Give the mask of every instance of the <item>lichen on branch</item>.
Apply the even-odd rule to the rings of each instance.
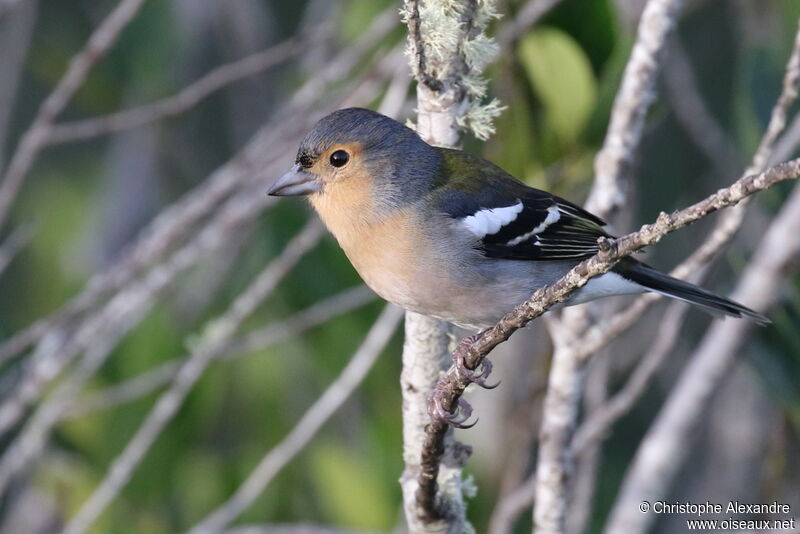
[[[495,40],[486,34],[489,23],[500,15],[495,9],[494,0],[406,0],[400,13],[409,30],[406,52],[412,73],[423,91],[427,90],[437,95],[441,109],[453,115],[454,123],[463,130],[471,132],[477,139],[485,140],[494,133],[493,119],[497,117],[504,108],[497,99],[487,100],[488,80],[482,76],[482,71],[497,55],[499,47]]]

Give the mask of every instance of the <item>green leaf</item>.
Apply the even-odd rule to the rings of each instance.
[[[542,27],[530,33],[521,40],[518,51],[521,63],[533,87],[545,110],[550,129],[562,144],[572,144],[582,132],[594,108],[597,95],[597,85],[587,56],[576,42],[567,34],[555,28]]]

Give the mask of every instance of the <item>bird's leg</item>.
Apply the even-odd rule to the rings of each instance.
[[[478,369],[469,369],[466,365],[466,360],[468,348],[483,335],[486,329],[467,337],[462,340],[454,352],[453,357],[456,375],[461,379],[476,384],[485,389],[495,389],[500,383],[490,384],[485,383],[492,370],[492,362],[487,358],[483,358]]]
[[[429,414],[433,420],[462,429],[470,428],[476,424],[477,420],[470,424],[465,424],[472,414],[472,406],[462,397],[458,397],[456,405],[450,408],[445,407],[447,395],[445,389],[439,384],[434,390],[429,398],[428,407]],[[492,364],[488,358],[482,359],[479,370],[469,369],[466,365],[466,359],[469,347],[483,334],[485,330],[463,339],[453,353],[453,364],[452,369],[458,379],[470,383],[474,383],[484,388],[489,389],[495,388],[499,383],[490,385],[485,382],[492,370]]]

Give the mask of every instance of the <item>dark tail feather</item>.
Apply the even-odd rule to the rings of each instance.
[[[627,279],[643,286],[651,291],[696,305],[712,313],[721,313],[735,317],[748,316],[763,326],[771,322],[768,318],[740,304],[713,294],[695,285],[671,277],[635,260],[628,258],[619,263],[614,267],[613,271]]]

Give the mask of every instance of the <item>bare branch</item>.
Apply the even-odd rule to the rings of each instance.
[[[38,2],[30,1],[19,5],[9,4],[7,16],[4,17],[3,2],[0,0],[0,50],[4,50],[0,57],[0,80],[4,81],[0,87],[0,169],[5,165],[5,150],[12,117],[18,107],[16,104],[20,79],[24,71],[24,63],[30,47],[31,37],[37,16]]]
[[[769,165],[789,159],[793,156],[800,146],[800,115],[796,115],[781,138],[776,142],[772,153],[768,161]]]
[[[605,218],[612,218],[626,202],[630,169],[640,142],[648,110],[655,97],[656,83],[667,41],[675,25],[682,6],[682,0],[649,0],[639,22],[636,38],[615,99],[608,128],[603,146],[594,161],[595,179],[586,205],[587,209]],[[572,462],[568,446],[577,418],[581,386],[582,364],[576,357],[570,342],[586,330],[589,323],[585,307],[564,310],[559,328],[549,328],[555,345],[545,401],[536,470],[538,479],[534,515],[535,531],[546,534],[563,532],[565,528],[569,474]]]
[[[89,347],[76,372],[62,383],[54,394],[42,404],[17,438],[9,447],[0,461],[0,494],[11,477],[31,464],[33,459],[39,455],[51,430],[73,403],[81,389],[105,361],[119,339],[117,331],[125,331],[124,327],[116,326],[110,335],[97,335]],[[209,359],[215,357],[225,345],[225,340],[216,341],[218,336],[227,340],[234,332],[240,322],[266,297],[297,261],[316,244],[321,235],[321,226],[314,220],[288,245],[281,255],[268,265],[259,278],[234,302],[226,315],[211,323],[204,335],[204,343],[212,347],[204,350],[210,354]],[[136,322],[146,308],[140,308],[125,319],[126,323]],[[181,369],[188,366],[197,353],[204,351],[197,349]]]
[[[353,45],[342,51],[317,74],[296,91],[283,111],[260,130],[239,154],[212,174],[210,178],[184,196],[176,203],[162,211],[154,220],[122,254],[120,259],[111,269],[95,275],[77,296],[55,313],[38,321],[0,345],[0,364],[18,354],[60,324],[66,323],[93,306],[107,293],[120,290],[145,268],[156,262],[205,217],[234,193],[261,179],[276,167],[275,154],[290,150],[294,135],[300,135],[310,126],[309,122],[313,115],[308,113],[308,106],[324,95],[329,84],[346,78],[365,56],[374,51],[375,47],[398,23],[393,9],[388,9],[376,18]],[[252,202],[264,200],[250,196]]]
[[[496,45],[484,33],[488,23],[494,16],[492,2],[469,1],[458,4],[441,0],[405,0],[402,14],[408,28],[407,53],[411,70],[417,82],[417,131],[426,142],[435,146],[454,147],[459,146],[462,131],[469,129],[479,138],[487,138],[493,131],[491,119],[500,112],[496,100],[485,106],[480,101],[485,95],[485,83],[480,76],[484,67],[496,55]],[[453,440],[452,433],[444,429],[432,448],[422,439],[428,420],[427,399],[447,359],[449,341],[448,327],[445,323],[410,312],[406,314],[406,342],[404,346],[401,385],[403,404],[404,471],[401,480],[406,521],[410,530],[416,533],[439,532],[461,533],[470,528],[466,520],[461,474],[469,449]],[[470,47],[476,52],[468,56],[465,50]],[[445,39],[442,35],[452,35],[454,39]]]
[[[773,150],[779,148],[786,153],[791,145],[791,137],[783,148],[774,145],[786,123],[786,115],[797,94],[800,83],[800,31],[798,31],[785,73],[781,93],[771,113],[771,117],[762,139],[750,165],[742,176],[763,171],[765,162],[772,159]],[[719,217],[712,231],[703,243],[685,260],[669,273],[674,277],[683,278],[702,269],[713,257],[733,236],[741,226],[744,216],[745,199],[742,203],[727,210]],[[608,320],[593,326],[579,339],[573,343],[579,359],[585,359],[635,322],[649,305],[662,297],[656,294],[648,294],[641,297],[630,307]]]
[[[683,2],[679,0],[649,0],[642,15],[638,28],[637,37],[623,75],[622,83],[615,99],[608,129],[603,146],[595,160],[595,179],[587,209],[604,217],[609,217],[623,205],[626,192],[621,182],[629,171],[642,135],[647,111],[655,96],[656,81],[667,39],[676,23]]]
[[[626,477],[605,529],[606,534],[621,532],[636,534],[645,532],[654,518],[653,514],[642,514],[637,505],[643,500],[658,500],[664,496],[669,485],[689,451],[686,442],[694,430],[712,395],[731,368],[735,356],[751,331],[752,324],[729,321],[715,323],[700,343],[639,448]],[[800,187],[795,186],[793,193],[767,231],[733,294],[733,298],[746,301],[756,310],[765,310],[776,300],[786,267],[800,252],[800,242],[796,238],[800,229]]]
[[[231,498],[195,526],[189,530],[189,534],[215,534],[232,522],[250,505],[284,467],[302,451],[322,426],[344,403],[361,383],[388,343],[404,314],[401,310],[391,305],[386,305],[383,311],[350,361],[339,376],[313,404],[284,439],[266,454]]]
[[[726,133],[710,112],[702,97],[687,53],[677,38],[670,48],[664,78],[665,93],[678,120],[695,145],[701,150],[721,177],[735,176],[741,170],[740,159],[738,152]]]
[[[67,70],[50,94],[41,105],[31,125],[23,135],[0,182],[0,228],[2,227],[17,193],[36,157],[46,141],[53,122],[85,80],[92,67],[108,50],[116,41],[119,35],[136,14],[145,0],[121,0],[115,9],[109,14],[92,34],[83,49],[71,59]]]
[[[281,322],[269,325],[232,340],[221,349],[215,360],[222,361],[274,345],[375,300],[375,295],[365,286],[358,286],[318,302]],[[133,401],[151,393],[168,383],[174,378],[184,362],[183,358],[175,358],[127,381],[98,392],[77,403],[64,414],[65,418],[74,419],[95,411],[106,410]]]
[[[784,77],[782,91],[772,111],[770,121],[750,166],[747,171],[761,170],[772,154],[778,138],[785,127],[789,108],[797,97],[800,84],[800,30],[798,30]],[[629,524],[638,531],[645,528],[649,521],[646,513],[636,517],[624,507],[631,504],[631,494],[628,489],[636,486],[636,479],[644,477],[643,472],[647,471],[647,440],[640,448],[615,507],[606,532],[613,532],[613,525]],[[695,266],[705,264],[718,249],[731,238],[741,225],[744,217],[744,206],[737,206],[722,216],[707,241],[684,263]],[[699,376],[700,380],[707,380],[703,387],[712,391],[721,372],[714,375],[714,365],[726,358],[732,358],[735,351],[735,346],[730,348],[731,353],[714,358],[713,353],[707,357],[705,370],[710,374]],[[679,427],[672,429],[678,432],[692,426],[705,402],[694,406],[695,411],[686,413],[684,420]],[[670,469],[660,474],[661,491],[674,472],[671,466]],[[748,328],[739,326],[735,338],[742,342]],[[660,413],[665,417],[659,421],[667,421],[670,405],[669,400]],[[677,455],[672,459],[675,470],[682,463],[682,456]],[[629,398],[621,397],[617,410],[624,410]],[[704,338],[703,347],[720,325],[715,324],[711,332]],[[650,436],[657,433],[660,427],[654,425],[648,434]],[[637,382],[631,382],[631,394],[636,394]],[[637,380],[641,380],[647,371],[645,367]],[[636,499],[646,498],[645,493],[640,493]],[[692,362],[704,353],[698,352]],[[650,490],[658,492],[658,488],[651,486]],[[754,263],[758,258],[758,251],[755,257]],[[700,368],[703,363],[696,363]]]
[[[167,423],[172,419],[193,386],[224,345],[235,333],[239,326],[274,289],[278,283],[303,255],[317,243],[322,233],[320,222],[313,219],[287,246],[281,256],[269,264],[248,287],[237,298],[225,313],[206,327],[190,358],[185,361],[169,389],[161,395],[123,451],[114,461],[100,484],[65,527],[64,534],[81,534],[87,529],[127,483],[133,472]]]
[[[513,524],[517,517],[530,507],[534,500],[536,492],[536,473],[534,472],[518,487],[513,491],[507,494],[498,504],[497,508],[493,514],[492,523],[490,530],[491,534],[505,534],[512,531]]]
[[[99,117],[74,122],[54,124],[45,142],[50,145],[85,140],[137,127],[184,113],[212,94],[233,83],[266,70],[292,58],[306,51],[306,46],[327,39],[329,35],[329,26],[318,28],[309,35],[297,35],[265,50],[254,53],[243,58],[216,68],[176,94],[149,104]]]
[[[158,296],[178,274],[186,270],[200,257],[223,243],[227,235],[255,217],[269,201],[266,195],[246,192],[229,200],[210,224],[192,241],[171,255],[169,259],[152,270],[140,281],[126,286],[112,297],[100,310],[92,314],[76,325],[69,321],[48,331],[27,363],[27,370],[14,389],[0,405],[0,433],[7,431],[23,414],[25,409],[34,401],[45,386],[57,376],[76,356],[96,343],[99,338],[110,336],[119,339],[142,318]]]
[[[559,4],[562,0],[528,0],[526,4],[521,8],[514,18],[502,26],[498,33],[497,40],[501,47],[508,46],[523,33],[535,24],[552,9]]]
[[[463,359],[469,369],[476,369],[491,350],[504,341],[514,332],[542,314],[555,303],[564,301],[574,290],[583,285],[592,277],[608,271],[619,259],[648,245],[656,243],[664,236],[704,217],[714,211],[736,204],[746,197],[780,182],[800,177],[800,158],[770,168],[763,173],[742,178],[729,187],[718,191],[700,202],[671,214],[662,213],[654,223],[642,226],[640,230],[620,238],[610,243],[603,243],[600,252],[595,256],[582,262],[554,284],[540,288],[529,300],[521,304],[501,319],[497,325],[457,347],[458,357]],[[441,394],[442,407],[454,413],[459,401],[470,381],[458,372],[457,367],[453,364],[439,381],[436,388]],[[447,429],[444,423],[436,421],[427,426],[425,449],[434,450]],[[740,299],[749,302],[748,298]]]
[[[613,424],[621,417],[627,414],[644,392],[651,379],[660,366],[666,359],[679,335],[683,320],[690,306],[682,302],[672,302],[664,314],[660,326],[658,335],[621,390],[617,393],[594,413],[590,414],[575,433],[570,447],[573,454],[578,455],[589,446],[603,439]]]

